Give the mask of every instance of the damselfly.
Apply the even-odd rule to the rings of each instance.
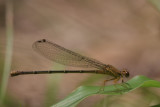
[[[123,77],[129,77],[129,72],[125,69],[121,71],[117,69],[111,65],[107,65],[97,60],[84,56],[72,51],[65,48],[56,44],[45,39],[41,39],[43,40],[36,41],[32,46],[34,50],[43,56],[50,60],[64,65],[76,67],[92,68],[96,68],[93,70],[57,70],[39,71],[15,71],[11,72],[11,76],[23,75],[28,74],[42,74],[59,73],[89,73],[104,74],[112,76],[113,77],[109,79],[104,81],[104,83],[111,80],[114,80],[115,84],[118,80],[122,79],[122,83],[123,81]]]

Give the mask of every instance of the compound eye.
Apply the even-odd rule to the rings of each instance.
[[[122,72],[125,77],[129,77],[129,73],[125,68]]]
[[[130,72],[126,71],[125,77],[129,77],[129,73]]]

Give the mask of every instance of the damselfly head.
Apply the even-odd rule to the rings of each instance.
[[[125,76],[126,78],[129,77],[129,71],[126,69],[125,69],[121,71],[121,75]]]

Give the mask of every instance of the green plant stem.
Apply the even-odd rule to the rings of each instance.
[[[4,104],[3,103],[5,96],[7,87],[8,81],[10,70],[12,58],[12,54],[13,38],[13,1],[11,0],[6,0],[6,45],[5,60],[3,73],[2,78],[2,80],[0,94],[0,104]]]

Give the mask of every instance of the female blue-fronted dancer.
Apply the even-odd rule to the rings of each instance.
[[[107,65],[97,60],[81,55],[65,48],[56,44],[45,39],[41,39],[43,40],[36,41],[32,46],[34,50],[43,56],[50,60],[64,65],[76,67],[92,68],[96,68],[92,70],[55,70],[37,71],[12,71],[11,74],[12,78],[14,76],[20,75],[33,74],[43,74],[60,73],[89,73],[104,74],[112,76],[112,78],[105,80],[104,83],[108,81],[114,80],[115,83],[117,83],[117,81],[121,79],[123,83],[123,77],[129,77],[129,73],[126,69],[121,71],[117,69],[111,65]]]

